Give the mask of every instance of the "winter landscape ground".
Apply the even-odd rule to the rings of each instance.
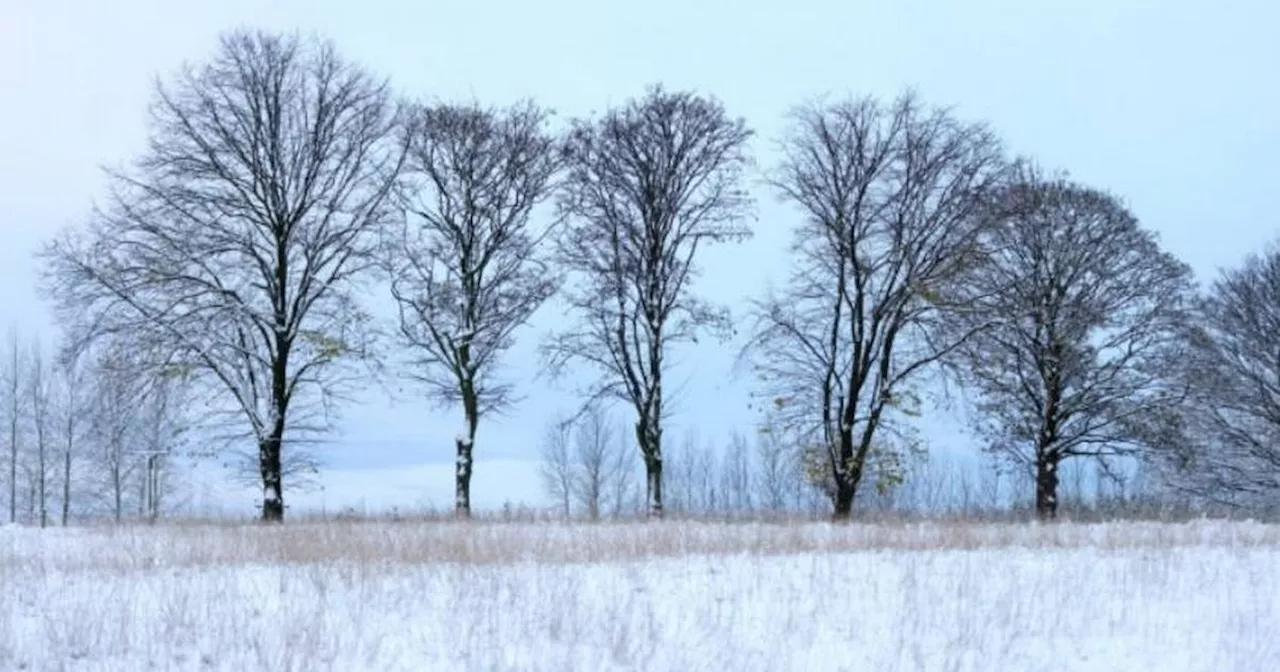
[[[622,523],[380,521],[291,522],[282,527],[197,523],[48,530],[0,527],[0,670],[814,670],[1153,670],[1256,671],[1280,669],[1280,527],[1247,522],[1060,524],[1049,525],[948,522],[859,524],[706,522]]]

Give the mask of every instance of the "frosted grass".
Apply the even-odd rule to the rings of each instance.
[[[1280,536],[1274,526],[1246,523],[1051,525],[916,524],[874,525],[715,523],[619,524],[348,522],[286,525],[282,528],[215,525],[0,531],[0,578],[6,595],[0,613],[0,669],[61,670],[945,670],[1280,670]]]

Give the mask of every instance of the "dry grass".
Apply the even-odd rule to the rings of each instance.
[[[840,524],[809,522],[708,522],[690,521],[594,523],[400,520],[296,522],[281,526],[192,522],[154,526],[137,525],[101,526],[75,530],[24,530],[29,543],[0,542],[0,567],[36,566],[60,570],[92,569],[125,571],[160,567],[210,567],[252,564],[326,564],[352,561],[362,563],[499,565],[530,561],[555,564],[630,561],[695,555],[766,555],[876,551],[919,551],[1030,548],[1165,549],[1196,545],[1227,548],[1280,546],[1280,525],[1243,522],[1194,521],[1180,524],[1145,522],[1116,523],[998,524],[959,521]]]

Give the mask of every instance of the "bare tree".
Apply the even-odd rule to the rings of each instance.
[[[263,520],[283,521],[282,453],[285,443],[322,430],[333,405],[361,372],[353,365],[368,362],[373,331],[357,299],[358,282],[375,264],[379,234],[391,211],[388,197],[404,153],[392,143],[395,116],[386,85],[341,59],[331,45],[256,32],[234,32],[223,37],[218,54],[202,68],[186,67],[170,85],[158,85],[152,108],[150,142],[131,172],[114,172],[113,201],[94,216],[85,232],[70,231],[45,249],[45,286],[70,332],[85,338],[124,338],[152,357],[145,366],[190,373],[207,386],[207,402],[257,445]]]
[[[48,487],[52,463],[50,459],[50,446],[52,414],[51,408],[54,380],[48,371],[47,358],[44,351],[37,344],[33,344],[29,358],[29,369],[27,383],[36,458],[31,473],[34,492],[35,507],[40,527],[47,527],[49,522],[49,498]]]
[[[696,252],[709,244],[745,239],[751,231],[742,223],[752,204],[743,186],[743,173],[750,163],[745,146],[752,134],[743,120],[729,118],[720,102],[688,92],[670,92],[655,86],[643,97],[611,110],[595,121],[575,120],[569,135],[566,184],[557,202],[569,225],[558,243],[559,259],[578,279],[565,299],[579,318],[577,326],[555,336],[545,347],[551,373],[560,374],[569,361],[581,361],[601,374],[587,393],[591,403],[607,397],[628,403],[636,412],[635,438],[646,467],[646,506],[649,516],[662,517],[663,423],[668,410],[662,382],[672,348],[683,342],[695,342],[701,332],[727,333],[728,314],[693,295]]]
[[[139,463],[139,515],[154,523],[168,507],[169,497],[174,489],[172,463],[176,454],[186,446],[187,434],[191,428],[187,412],[185,378],[178,376],[164,376],[147,384],[136,418],[134,447],[131,451]]]
[[[752,477],[751,453],[746,437],[734,431],[720,461],[720,479],[719,488],[722,498],[722,506],[726,511],[742,513],[754,510]]]
[[[158,376],[146,366],[139,366],[135,354],[118,341],[80,354],[88,362],[74,376],[86,389],[82,392],[68,395],[62,412],[68,414],[64,428],[64,516],[69,514],[71,456],[75,444],[74,457],[91,461],[94,468],[89,476],[89,493],[117,522],[133,511],[138,517],[154,521],[165,509],[165,498],[174,491],[170,461],[175,451],[182,446],[189,425],[185,409],[187,378],[172,373]],[[67,409],[73,409],[82,419],[72,420]]]
[[[664,451],[664,471],[663,478],[664,512],[677,515],[692,513],[697,508],[696,471],[697,454],[700,449],[696,432],[690,429],[678,444],[671,442]]]
[[[61,445],[60,483],[61,487],[61,523],[64,527],[69,524],[73,489],[73,463],[80,453],[86,417],[91,412],[84,389],[88,384],[82,364],[82,353],[67,350],[56,364],[58,396],[55,408],[55,414],[61,434],[58,438]]]
[[[1195,328],[1188,342],[1189,351],[1180,370],[1191,391],[1178,419],[1178,451],[1163,451],[1157,465],[1175,467],[1166,473],[1175,488],[1215,504],[1270,509],[1280,508],[1280,244],[1273,243],[1257,253],[1248,255],[1238,267],[1223,270],[1196,302]]]
[[[18,505],[21,428],[25,407],[23,391],[27,362],[17,330],[10,330],[3,374],[6,397],[6,402],[9,456],[8,464],[9,488],[9,523],[17,523]]]
[[[542,445],[541,475],[545,492],[559,503],[564,515],[569,516],[575,506],[584,512],[589,519],[596,520],[607,512],[614,516],[621,515],[629,507],[632,494],[632,472],[625,443],[610,425],[602,407],[593,406],[578,413],[555,420],[548,424]]]
[[[146,400],[145,380],[139,368],[117,347],[96,352],[91,375],[92,385],[91,440],[95,447],[93,457],[98,475],[93,492],[100,497],[110,515],[117,521],[123,520],[132,492],[130,486],[138,472],[139,461],[134,448],[137,435],[138,415]]]
[[[560,505],[563,514],[566,518],[571,515],[574,483],[573,478],[574,469],[570,446],[572,431],[572,423],[569,418],[556,418],[547,424],[541,445],[540,475],[545,492]]]
[[[603,414],[598,409],[580,418],[575,435],[575,450],[578,469],[575,474],[574,485],[575,493],[588,518],[593,521],[599,519],[601,504],[604,494],[606,470],[613,466],[605,459],[610,453],[609,447],[615,440]]]
[[[461,404],[464,428],[456,438],[457,461],[455,506],[458,513],[469,516],[474,441],[481,416],[502,410],[513,402],[511,385],[496,379],[500,356],[512,346],[514,333],[558,289],[558,278],[544,258],[542,242],[551,228],[531,225],[533,210],[550,195],[561,157],[558,143],[544,128],[549,113],[528,102],[505,109],[445,104],[417,107],[407,118],[405,133],[408,156],[405,168],[406,185],[399,193],[399,201],[410,214],[387,247],[392,293],[398,304],[400,335],[414,354],[409,376],[423,384],[433,398],[446,405]]]
[[[630,446],[623,435],[619,435],[615,441],[611,443],[612,461],[615,467],[604,489],[606,495],[605,502],[608,506],[610,515],[616,518],[624,514],[642,510],[644,505],[641,494],[635,486],[635,478],[637,474],[636,464],[626,458],[631,455]]]
[[[836,518],[848,518],[870,458],[888,466],[902,448],[892,442],[910,442],[900,421],[919,412],[920,401],[911,388],[930,367],[943,361],[966,338],[940,328],[963,300],[951,295],[953,282],[982,258],[982,224],[976,216],[984,195],[1005,170],[999,143],[985,125],[961,123],[944,110],[927,108],[909,93],[887,106],[871,98],[808,104],[795,110],[783,146],[784,157],[772,181],[784,198],[803,212],[792,249],[796,257],[794,271],[785,289],[755,303],[755,332],[744,353],[755,361],[765,394],[773,401],[781,429],[810,450],[810,465],[830,496]],[[885,473],[889,485],[901,475]]]
[[[608,418],[600,408],[596,407],[579,417],[574,438],[575,464],[572,481],[575,498],[590,520],[599,520],[602,511],[612,498],[614,511],[622,506],[619,490],[626,487],[628,467],[627,451],[608,423]]]
[[[668,456],[668,504],[673,512],[692,514],[707,514],[722,511],[725,503],[720,489],[722,482],[719,461],[712,445],[701,440],[697,431],[690,427],[679,447],[674,448]]]
[[[1115,198],[1099,190],[1058,179],[1046,179],[1033,167],[1023,167],[991,203],[993,256],[973,276],[973,305],[962,317],[984,328],[964,345],[967,377],[979,402],[979,428],[986,437],[989,449],[1010,457],[1035,478],[1037,515],[1052,519],[1058,510],[1059,467],[1063,460],[1080,457],[1103,458],[1131,453],[1143,446],[1152,418],[1164,417],[1182,393],[1170,382],[1192,283],[1191,269],[1160,247],[1157,240]]]
[[[774,512],[786,510],[793,504],[793,494],[795,487],[801,480],[797,467],[796,451],[785,441],[770,423],[766,422],[759,429],[755,443],[757,473],[754,481],[757,500],[762,508]]]

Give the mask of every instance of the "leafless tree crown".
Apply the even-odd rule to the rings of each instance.
[[[872,98],[813,103],[796,109],[782,144],[783,158],[774,175],[773,185],[801,214],[792,249],[795,270],[785,288],[756,303],[754,336],[748,348],[777,421],[795,440],[813,447],[815,476],[827,484],[838,517],[847,516],[870,457],[890,466],[898,449],[890,446],[895,417],[917,413],[920,403],[910,388],[923,370],[947,357],[967,335],[949,333],[943,326],[962,301],[955,293],[956,280],[981,260],[983,227],[977,215],[984,197],[1005,169],[999,142],[985,125],[958,122],[947,110],[929,109],[909,93],[886,105]]]
[[[471,382],[479,413],[501,408],[511,399],[511,385],[488,380],[501,353],[512,345],[512,335],[557,288],[557,275],[540,246],[551,226],[535,226],[530,219],[537,205],[550,196],[559,164],[558,142],[543,128],[549,113],[528,102],[505,110],[445,104],[414,109],[407,121],[409,153],[404,170],[408,184],[400,190],[400,200],[408,215],[391,245],[393,268],[391,287],[400,308],[400,328],[405,341],[420,355],[411,372],[441,401],[450,405],[463,400],[462,382]]]
[[[170,84],[157,86],[148,146],[131,171],[114,173],[113,200],[94,216],[87,230],[60,238],[46,251],[48,289],[75,334],[124,338],[158,357],[157,365],[183,368],[214,384],[216,405],[237,415],[259,447],[265,518],[283,518],[279,463],[286,428],[295,436],[305,431],[302,396],[327,403],[337,398],[350,372],[342,366],[367,354],[368,321],[357,300],[357,284],[375,261],[375,247],[390,210],[388,197],[402,154],[389,143],[395,115],[386,86],[340,58],[331,46],[261,33],[240,32],[226,35],[216,56],[203,67],[188,67]]]
[[[1147,426],[1181,396],[1171,376],[1187,314],[1191,269],[1160,248],[1158,241],[1110,194],[1060,179],[1045,179],[1036,168],[1024,166],[991,203],[991,256],[973,277],[972,307],[960,319],[984,328],[966,344],[966,372],[980,405],[980,423],[992,449],[1010,457],[1037,476],[1037,506],[1042,516],[1056,513],[1059,461],[1074,456],[1106,457],[1134,452],[1148,435]]]
[[[1246,258],[1239,266],[1224,270],[1197,300],[1195,322],[1181,371],[1191,392],[1180,417],[1180,433],[1176,442],[1179,449],[1163,456],[1162,463],[1176,462],[1170,476],[1175,486],[1215,503],[1275,510],[1280,509],[1280,383],[1280,245],[1273,244]]]
[[[462,405],[465,426],[458,439],[457,510],[468,512],[472,447],[480,416],[506,407],[512,400],[512,387],[496,378],[499,357],[514,343],[514,333],[559,288],[558,274],[546,258],[543,242],[552,227],[531,221],[535,208],[550,195],[560,164],[560,144],[544,129],[549,113],[528,102],[504,110],[449,104],[415,107],[406,119],[404,131],[409,150],[398,200],[408,215],[387,246],[392,294],[398,304],[400,335],[413,354],[407,374],[426,386],[427,392],[439,402]]]
[[[745,146],[751,135],[742,120],[730,118],[718,101],[687,92],[669,92],[655,86],[644,96],[591,121],[576,120],[568,138],[566,180],[558,203],[568,225],[558,244],[558,259],[577,279],[565,298],[578,318],[577,326],[557,335],[546,347],[552,371],[559,371],[572,360],[594,367],[601,376],[588,393],[593,400],[610,397],[627,402],[637,413],[636,439],[647,466],[650,513],[661,515],[661,425],[664,412],[662,381],[666,356],[673,345],[694,340],[706,329],[728,329],[727,313],[698,298],[692,291],[696,252],[707,244],[744,239],[751,234],[744,221],[752,204],[742,182],[749,161]]]

